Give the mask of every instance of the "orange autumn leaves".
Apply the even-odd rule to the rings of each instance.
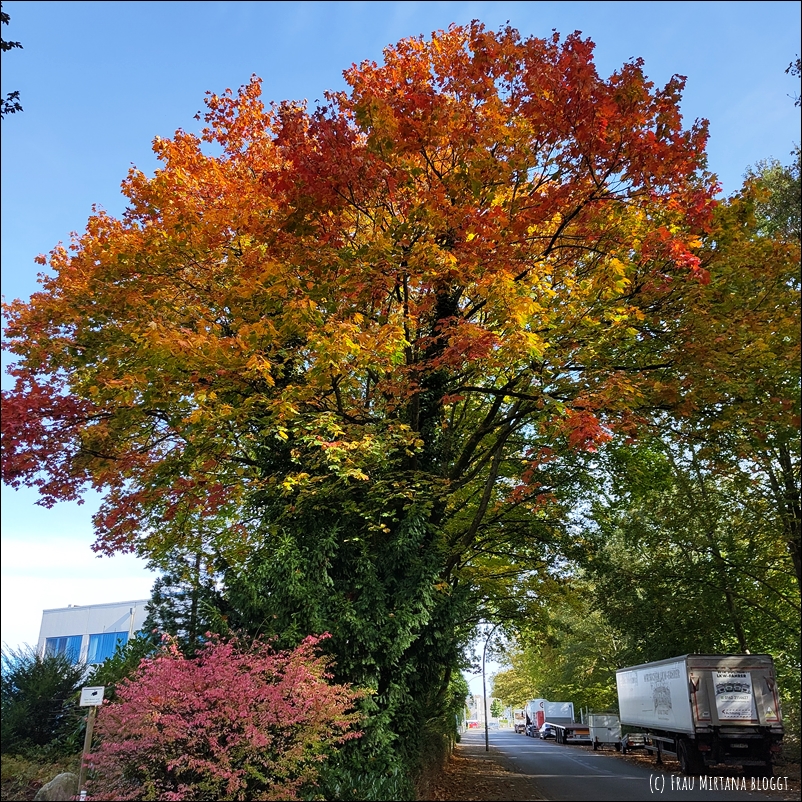
[[[47,258],[52,274],[30,301],[9,303],[6,346],[16,357],[17,388],[4,395],[4,481],[39,485],[49,503],[90,482],[108,494],[96,524],[102,547],[151,549],[196,518],[213,519],[235,550],[248,538],[244,510],[250,494],[269,487],[314,487],[317,475],[338,470],[351,481],[366,481],[394,466],[455,483],[485,475],[491,453],[535,421],[537,431],[566,432],[569,447],[590,448],[650,395],[656,362],[665,362],[644,332],[660,326],[663,302],[680,285],[708,278],[699,261],[700,238],[709,231],[715,184],[703,171],[706,124],[683,128],[679,107],[682,77],[657,90],[634,60],[605,81],[596,73],[590,42],[578,36],[522,39],[511,27],[492,33],[477,23],[388,46],[382,65],[366,62],[345,71],[348,91],[332,93],[312,112],[302,103],[263,104],[256,77],[238,91],[209,96],[201,137],[182,131],[153,143],[162,166],[151,178],[133,169],[122,186],[129,205],[121,220],[96,210],[85,233]],[[277,468],[264,454],[285,444],[288,459]],[[337,465],[319,442],[337,441]]]

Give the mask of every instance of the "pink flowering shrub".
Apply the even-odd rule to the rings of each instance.
[[[92,777],[88,790],[93,800],[291,800],[314,785],[322,762],[337,744],[359,736],[353,704],[362,694],[343,685],[330,684],[329,663],[315,648],[321,638],[309,637],[293,651],[274,651],[268,643],[211,640],[195,659],[186,659],[174,643],[168,643],[158,656],[143,661],[134,677],[118,685],[119,701],[100,708],[96,726],[98,745],[90,760]]]

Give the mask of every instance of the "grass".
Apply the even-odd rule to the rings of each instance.
[[[60,773],[67,772],[78,774],[80,767],[81,753],[65,757],[48,753],[47,749],[29,751],[20,755],[3,754],[0,782],[0,800],[12,802],[26,800],[33,800],[35,795],[40,788]]]

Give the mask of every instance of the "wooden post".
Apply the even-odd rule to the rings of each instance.
[[[88,759],[91,749],[93,730],[97,712],[97,706],[91,706],[89,712],[87,722],[79,779],[79,800],[86,800],[85,780],[86,781]]]

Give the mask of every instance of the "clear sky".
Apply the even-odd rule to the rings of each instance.
[[[312,104],[328,89],[343,88],[342,70],[365,59],[380,60],[383,47],[399,39],[478,19],[494,30],[508,21],[524,35],[549,36],[553,28],[565,35],[577,29],[595,42],[598,71],[606,76],[633,57],[643,57],[647,75],[661,86],[676,72],[689,77],[682,107],[687,120],[710,119],[709,168],[719,176],[727,195],[738,189],[745,167],[771,155],[787,163],[792,146],[800,141],[800,116],[789,97],[798,87],[784,70],[800,51],[800,4],[796,2],[43,2],[12,0],[2,3],[12,22],[3,28],[3,38],[24,44],[2,55],[2,93],[19,90],[24,111],[2,121],[2,287],[4,298],[27,297],[37,288],[34,258],[83,228],[94,202],[115,215],[124,209],[118,186],[132,163],[149,173],[156,164],[149,146],[154,135],[169,136],[178,128],[196,132],[195,113],[201,108],[205,90],[236,89],[254,73],[262,77],[265,100],[306,99]],[[34,506],[35,494],[2,488],[2,640],[12,646],[37,640],[42,608],[148,597],[153,578],[134,557],[96,558],[91,551],[93,498],[81,507],[66,503],[48,511]]]

